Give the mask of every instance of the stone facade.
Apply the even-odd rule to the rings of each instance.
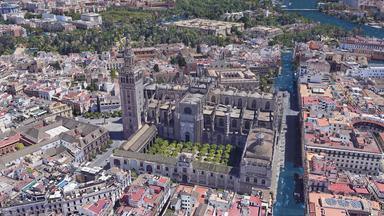
[[[124,192],[124,189],[131,184],[131,176],[130,172],[124,172],[114,167],[107,175],[109,179],[97,180],[85,183],[71,182],[76,185],[76,187],[67,191],[62,190],[58,193],[52,194],[48,192],[46,194],[42,193],[37,193],[30,196],[34,196],[34,200],[25,202],[22,201],[18,202],[9,202],[3,207],[1,213],[5,216],[44,215],[78,215],[82,205],[91,202],[96,202],[97,200],[106,198],[112,201],[113,203],[119,199]]]
[[[257,181],[254,180],[247,182],[246,177],[240,176],[238,168],[215,164],[210,164],[197,161],[187,154],[182,154],[177,158],[167,158],[160,156],[119,150],[114,153],[111,159],[111,166],[121,168],[125,170],[133,170],[139,174],[146,173],[156,174],[170,177],[174,181],[190,184],[196,184],[214,188],[219,188],[236,191],[242,193],[249,193],[252,189],[252,187],[265,188],[270,187],[270,176],[258,177]]]
[[[139,69],[134,67],[134,59],[135,57],[133,51],[129,45],[129,41],[127,41],[127,46],[124,52],[124,65],[120,73],[120,90],[121,104],[123,116],[123,130],[125,138],[128,138],[134,134],[137,130],[141,128],[142,124],[142,120],[144,104],[144,98],[143,75],[143,71]]]
[[[217,88],[206,94],[195,94],[187,92],[183,93],[176,97],[181,97],[180,102],[172,103],[169,101],[162,101],[155,95],[148,101],[149,105],[147,109],[147,122],[155,124],[157,126],[160,136],[169,139],[206,143],[224,144],[229,143],[240,146],[244,144],[251,128],[259,126],[263,126],[272,129],[272,122],[274,121],[275,99],[271,94],[260,94],[256,92],[248,92],[228,90],[223,90]]]
[[[271,186],[273,150],[276,141],[275,136],[277,128],[274,127],[279,119],[276,115],[277,105],[277,97],[269,93],[261,93],[257,91],[257,80],[253,79],[254,89],[249,85],[240,89],[232,85],[221,85],[220,80],[209,77],[195,77],[192,81],[181,84],[146,84],[144,88],[142,75],[143,71],[134,67],[134,55],[132,49],[127,47],[124,54],[124,68],[120,74],[121,104],[123,111],[123,118],[124,134],[129,140],[122,149],[115,152],[112,157],[111,165],[140,173],[153,173],[167,176],[179,182],[203,185],[215,188],[224,188],[248,194],[254,187],[267,189]],[[148,126],[155,127],[158,136],[165,139],[196,143],[231,144],[242,150],[239,167],[233,167],[195,160],[194,155],[181,154],[176,158],[168,158],[158,155],[145,154],[153,142],[153,138],[149,139],[140,138],[149,131],[155,131]],[[222,72],[240,74],[236,79],[241,78],[241,74],[249,75],[250,71],[238,72],[230,70]],[[232,76],[227,74],[227,78],[231,81]]]

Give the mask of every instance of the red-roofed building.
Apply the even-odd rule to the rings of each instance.
[[[261,202],[262,203],[260,198],[256,196],[251,196],[249,200],[251,204],[252,205],[257,206],[261,206]]]
[[[2,206],[3,208],[5,204],[9,197],[9,194],[5,193],[0,193],[0,209]]]
[[[326,96],[315,97],[311,96],[306,96],[302,97],[302,104],[301,104],[303,109],[316,111],[319,110],[329,111],[334,110],[337,108],[337,104],[335,100],[330,97]]]
[[[139,187],[134,186],[130,187],[128,194],[128,205],[135,207],[139,207],[142,203],[144,195],[144,194],[146,190],[144,187]]]
[[[366,187],[353,187],[353,189],[357,194],[364,195],[369,195],[370,193]]]
[[[240,199],[241,198],[234,199],[234,201],[228,210],[228,215],[233,216],[249,215],[250,216],[264,216],[266,211],[265,207],[262,207],[260,198],[255,196],[244,196],[244,197]]]
[[[19,181],[14,187],[13,189],[18,192],[22,190],[25,186],[29,185],[33,180],[34,179],[27,178],[27,179]]]
[[[71,92],[66,95],[62,97],[61,102],[71,107],[75,113],[79,113],[80,114],[84,112],[88,111],[91,105],[91,99],[90,95],[86,92],[82,91],[78,92]]]
[[[162,184],[164,184],[168,183],[169,179],[170,178],[163,177],[159,177],[159,178],[158,182]]]
[[[353,194],[355,191],[351,188],[349,184],[343,183],[333,183],[328,186],[328,190],[333,193],[336,194]]]
[[[313,97],[305,96],[307,97],[302,97],[302,107],[305,109],[313,109],[315,107],[319,106],[319,101],[317,97]]]
[[[130,215],[134,214],[141,215],[158,215],[162,211],[169,199],[171,194],[170,185],[171,184],[170,179],[166,177],[158,176],[147,174],[143,174],[138,177],[129,187],[127,192],[121,197],[120,202],[121,206],[116,211],[117,215],[122,215],[126,214]]]
[[[16,146],[16,143],[20,142],[20,133],[10,131],[4,138],[0,140],[0,155],[3,155],[14,151]]]
[[[197,202],[201,204],[204,203],[205,199],[205,196],[208,190],[208,188],[206,187],[196,185],[194,188],[194,192],[195,190],[199,195],[198,200],[197,198]]]
[[[79,212],[81,215],[90,216],[104,216],[111,215],[111,214],[113,210],[113,206],[110,200],[103,198],[104,199],[99,199],[99,200],[93,203],[87,204],[82,207]]]
[[[326,160],[325,156],[320,154],[316,154],[312,155],[308,155],[309,172],[308,177],[308,186],[310,191],[326,191],[330,182],[335,182],[335,181],[337,177],[337,169],[333,161]]]
[[[368,186],[369,191],[373,194],[379,199],[384,200],[384,183],[377,181],[372,180],[369,184],[369,188]]]
[[[312,40],[308,42],[308,47],[312,50],[319,50],[320,49],[320,45],[318,41],[314,41]]]

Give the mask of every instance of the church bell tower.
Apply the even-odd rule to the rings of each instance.
[[[143,75],[143,71],[135,67],[135,56],[133,50],[130,45],[129,37],[127,37],[124,52],[124,64],[119,74],[120,92],[121,104],[122,112],[123,132],[125,139],[128,139],[140,129],[142,125],[142,117],[144,106],[144,94]]]

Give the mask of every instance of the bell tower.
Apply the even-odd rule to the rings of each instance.
[[[127,139],[137,132],[141,128],[142,124],[142,118],[144,106],[144,96],[143,73],[141,69],[135,68],[135,56],[133,51],[130,45],[129,37],[127,37],[124,52],[124,65],[119,73],[120,93],[122,113],[123,132],[125,139]]]

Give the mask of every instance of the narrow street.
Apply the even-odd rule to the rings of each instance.
[[[284,151],[283,166],[278,167],[279,172],[278,177],[276,200],[273,209],[274,216],[287,215],[292,215],[297,216],[304,215],[304,204],[296,201],[294,197],[294,193],[297,188],[301,188],[299,184],[295,179],[295,175],[301,175],[303,172],[301,161],[301,152],[299,122],[299,118],[296,83],[294,72],[292,57],[292,51],[282,53],[282,70],[275,83],[275,89],[282,91],[288,91],[290,95],[289,99],[284,106],[286,113],[283,120],[283,131],[285,127],[284,137],[279,137],[284,145],[279,144],[280,148],[284,148],[284,150],[279,149],[280,151]]]

